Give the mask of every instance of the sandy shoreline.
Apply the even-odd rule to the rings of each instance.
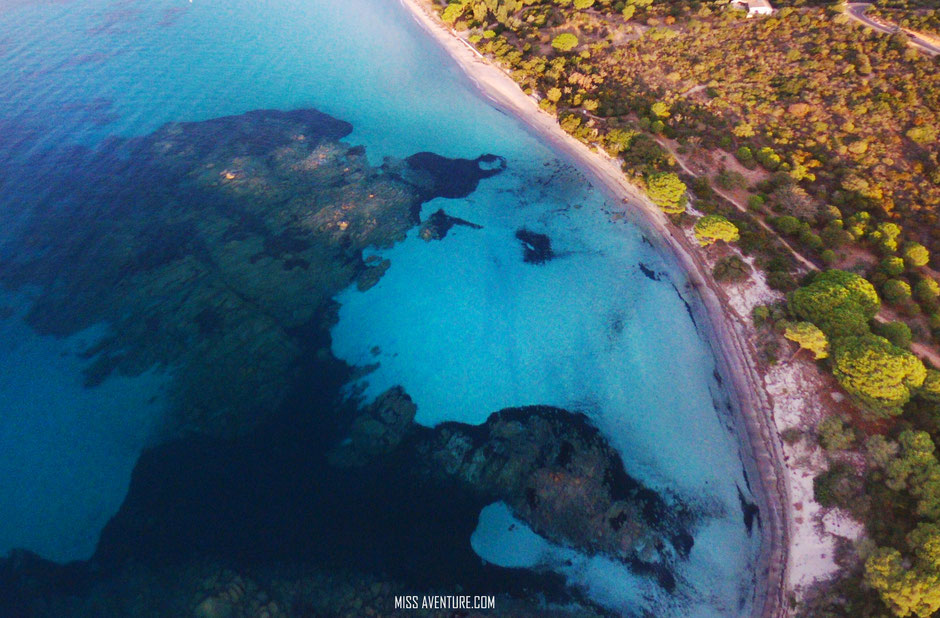
[[[722,375],[730,379],[738,433],[750,446],[745,466],[750,479],[759,479],[760,485],[753,493],[759,503],[764,541],[756,573],[765,581],[754,602],[755,616],[782,616],[786,614],[786,590],[791,514],[781,440],[777,433],[769,400],[755,362],[755,354],[742,324],[731,316],[724,291],[714,283],[699,251],[681,232],[670,225],[667,216],[626,179],[617,162],[601,152],[595,152],[563,131],[553,116],[541,110],[506,73],[486,60],[473,48],[431,15],[423,0],[399,0],[430,35],[450,54],[480,91],[500,109],[514,116],[584,170],[616,201],[628,204],[628,209],[641,217],[640,223],[654,232],[653,239],[661,242],[683,268],[697,293],[691,300],[710,327],[709,337]]]

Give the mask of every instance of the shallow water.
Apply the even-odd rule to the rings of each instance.
[[[671,596],[613,562],[579,556],[577,573],[557,559],[542,562],[587,589],[599,600],[626,613],[648,610],[660,615],[729,615],[747,608],[759,535],[743,526],[738,490],[748,495],[736,439],[727,428],[726,395],[715,378],[715,362],[678,291],[687,287],[681,272],[649,245],[635,225],[611,214],[620,211],[566,161],[479,95],[461,72],[395,2],[376,0],[251,2],[66,0],[59,2],[17,2],[0,10],[0,145],[0,261],[22,247],[30,215],[55,220],[56,208],[71,209],[69,179],[56,175],[63,147],[85,146],[68,161],[78,169],[113,136],[146,136],[168,122],[205,120],[261,109],[315,108],[353,125],[346,144],[363,146],[372,165],[424,151],[471,159],[488,152],[506,158],[507,169],[461,199],[435,199],[422,207],[422,221],[437,209],[482,227],[455,226],[442,240],[425,241],[413,227],[403,242],[374,252],[392,263],[376,286],[362,292],[354,285],[339,294],[338,322],[332,330],[332,353],[355,366],[379,366],[347,388],[370,398],[401,384],[418,405],[417,422],[430,426],[447,420],[478,424],[500,408],[533,404],[552,405],[587,414],[621,454],[627,471],[652,487],[665,490],[701,514],[691,558],[681,571],[679,593]],[[135,376],[114,373],[92,388],[83,386],[84,350],[112,326],[104,323],[62,339],[39,334],[26,324],[30,289],[0,300],[9,315],[0,322],[0,453],[0,511],[14,514],[0,519],[0,552],[23,546],[57,561],[90,557],[98,534],[124,497],[136,457],[164,425],[173,367],[154,366]],[[540,264],[525,261],[520,229],[548,236],[554,257]],[[487,506],[474,537],[474,547],[489,547],[508,514]],[[483,559],[507,566],[533,566],[531,537],[525,537],[513,557],[478,550]],[[93,228],[100,223],[87,216],[81,224]]]

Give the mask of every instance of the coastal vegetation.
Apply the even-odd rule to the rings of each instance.
[[[852,22],[837,3],[802,0],[775,1],[775,15],[753,20],[719,0],[455,0],[439,4],[443,18],[507,71],[571,136],[619,161],[624,173],[678,226],[689,229],[701,246],[734,241],[735,249],[714,261],[713,276],[722,285],[747,280],[754,264],[771,289],[786,292],[786,302],[755,309],[762,358],[769,364],[811,358],[849,397],[811,430],[829,460],[814,482],[815,498],[823,507],[840,507],[865,524],[865,539],[853,545],[846,540],[836,557],[844,572],[825,593],[807,598],[800,611],[807,616],[929,616],[940,608],[940,466],[935,453],[940,434],[940,374],[933,365],[940,336],[940,259],[940,61],[909,46],[904,33],[885,35]],[[872,14],[926,34],[937,33],[937,15],[931,0],[879,0]],[[777,357],[781,342],[796,348],[787,361]]]
[[[721,215],[706,215],[698,220],[694,227],[694,232],[697,239],[702,246],[707,246],[719,241],[723,241],[727,243],[737,241],[740,237],[739,231],[736,225]]]

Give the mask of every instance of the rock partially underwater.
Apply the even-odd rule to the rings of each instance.
[[[505,158],[490,154],[483,155],[474,160],[462,159],[451,159],[429,152],[420,152],[405,159],[406,166],[404,176],[417,187],[420,187],[428,199],[434,197],[457,198],[467,196],[475,190],[480,180],[499,174],[506,168]]]
[[[335,294],[355,281],[362,290],[376,283],[390,263],[364,263],[362,252],[368,246],[386,247],[404,238],[406,230],[419,223],[420,204],[427,199],[469,193],[481,179],[499,172],[505,162],[489,154],[475,161],[451,160],[427,152],[409,158],[404,166],[370,167],[363,148],[341,142],[353,126],[311,109],[288,112],[259,111],[201,122],[168,124],[149,136],[130,139],[113,138],[97,150],[64,149],[42,166],[58,170],[45,182],[49,192],[23,207],[34,213],[24,232],[5,248],[0,264],[0,284],[8,287],[37,286],[40,290],[26,318],[39,333],[67,336],[101,321],[109,325],[111,335],[87,351],[86,385],[95,386],[115,371],[134,376],[156,365],[174,372],[170,396],[175,428],[228,433],[243,431],[280,404],[313,332],[325,334],[333,318]],[[320,353],[329,353],[328,340]]]
[[[334,583],[347,589],[358,580],[342,574],[348,570],[397,582],[366,602],[385,614],[394,594],[471,589],[476,594],[505,595],[504,615],[545,615],[544,600],[565,604],[574,615],[590,615],[600,610],[551,571],[504,568],[482,562],[468,543],[482,509],[496,500],[506,502],[518,517],[547,539],[590,555],[603,554],[627,564],[668,591],[675,587],[675,572],[691,550],[694,518],[678,501],[659,495],[626,474],[618,455],[583,415],[541,405],[496,412],[480,427],[449,422],[432,429],[413,423],[415,405],[403,390],[394,387],[358,411],[342,407],[337,383],[318,389],[313,408],[271,418],[249,435],[234,440],[194,436],[158,446],[144,454],[136,467],[125,503],[103,532],[96,554],[90,561],[60,567],[24,554],[0,561],[0,590],[20,608],[96,608],[141,603],[151,610],[172,599],[192,606],[241,605],[241,599],[210,591],[192,592],[199,581],[177,575],[208,561],[241,572],[266,568],[333,573]],[[282,603],[300,593],[288,577],[279,593],[268,589],[286,616],[310,615]],[[302,593],[305,605],[324,608],[337,601],[327,586]],[[162,591],[142,601],[132,590],[141,585]],[[58,615],[96,615],[62,610]],[[361,588],[353,594],[371,596]]]
[[[361,465],[387,455],[401,443],[403,449],[417,453],[416,466],[429,478],[458,480],[470,491],[490,501],[501,500],[545,538],[590,554],[601,553],[628,563],[636,572],[650,576],[669,592],[675,588],[674,567],[688,556],[693,544],[691,513],[679,503],[668,501],[627,474],[618,454],[584,415],[546,406],[513,407],[493,414],[479,427],[450,421],[431,429],[411,424],[416,407],[399,387],[385,393],[354,419],[349,436],[331,452],[330,462],[338,466]]]

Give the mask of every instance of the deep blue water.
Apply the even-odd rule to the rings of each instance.
[[[364,292],[352,285],[336,296],[339,306],[330,344],[334,355],[351,366],[378,365],[365,376],[336,373],[334,385],[369,400],[394,385],[402,385],[418,405],[417,422],[430,427],[446,420],[477,424],[501,408],[540,403],[585,413],[621,454],[627,471],[653,488],[668,489],[706,514],[696,532],[693,551],[674,596],[611,560],[551,545],[500,505],[448,504],[448,517],[426,529],[427,536],[457,531],[467,537],[454,571],[474,561],[465,523],[479,520],[471,545],[478,556],[493,564],[515,567],[542,565],[589,590],[589,596],[623,612],[648,610],[660,615],[727,615],[746,610],[759,538],[743,526],[737,491],[747,486],[711,352],[677,291],[687,287],[682,273],[643,239],[642,232],[573,166],[486,100],[397,3],[383,0],[230,2],[64,0],[56,2],[19,1],[0,7],[0,226],[0,263],[43,248],[29,236],[51,228],[85,252],[81,238],[108,238],[107,250],[88,245],[86,257],[100,249],[102,271],[121,248],[120,226],[96,236],[106,223],[73,198],[107,185],[109,157],[127,192],[106,189],[122,218],[147,209],[160,184],[133,148],[120,149],[113,138],[145,137],[169,122],[196,122],[258,110],[317,109],[352,125],[344,143],[363,146],[372,165],[422,152],[472,159],[489,152],[506,159],[506,171],[481,182],[467,197],[434,199],[422,206],[422,220],[438,209],[478,226],[455,226],[442,241],[426,242],[416,226],[397,245],[369,251],[392,262],[378,284]],[[90,557],[102,530],[121,505],[141,451],[162,441],[179,381],[179,368],[149,362],[133,371],[92,371],[96,358],[87,351],[114,334],[115,323],[70,324],[102,297],[91,288],[74,287],[71,315],[36,316],[44,291],[68,271],[73,286],[92,260],[62,258],[45,265],[44,277],[0,291],[0,552],[22,546],[57,562]],[[236,470],[288,470],[292,465],[282,429],[272,428],[256,440],[200,451],[191,443],[175,443],[166,456],[180,466],[205,464],[206,474],[174,488],[187,501]],[[260,386],[291,393],[297,433],[326,440],[339,425],[323,419],[329,408],[308,404],[326,384],[297,383],[304,371],[279,381],[280,371],[266,365]],[[148,236],[165,255],[189,251],[186,234],[156,219]],[[524,229],[548,237],[554,257],[541,265],[527,261],[518,233]],[[281,288],[273,312],[303,312],[301,287],[293,298]],[[293,490],[287,481],[268,500],[289,511]],[[400,560],[415,537],[402,537],[397,551],[364,563]],[[220,522],[209,520],[204,528],[219,530],[218,546],[236,543]],[[170,331],[152,328],[153,349],[162,349]],[[318,519],[309,513],[306,519],[285,516],[284,530]],[[152,303],[175,303],[169,282]],[[218,317],[200,313],[198,324],[210,333]],[[225,497],[231,509],[254,498],[238,494]],[[208,386],[212,373],[185,377]],[[253,345],[251,327],[234,335]],[[222,414],[207,396],[205,415]],[[393,521],[400,525],[420,512],[418,508]],[[345,508],[338,503],[325,509],[333,518]],[[377,489],[364,482],[362,494],[375,497]],[[284,462],[257,454],[286,453]],[[263,293],[265,281],[248,282]],[[429,572],[441,565],[416,563]]]

